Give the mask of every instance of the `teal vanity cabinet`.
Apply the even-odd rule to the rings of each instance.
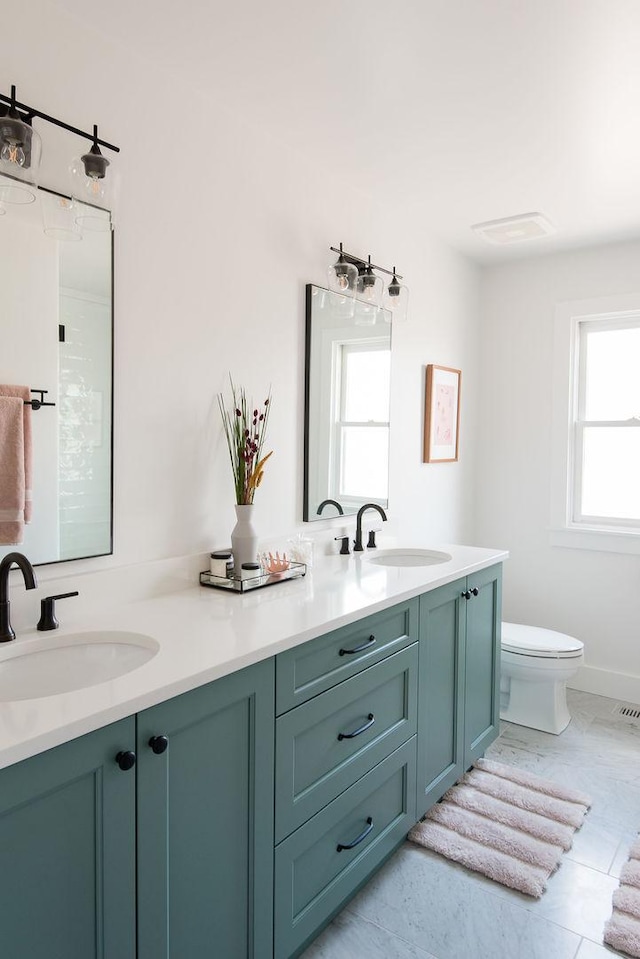
[[[265,959],[272,956],[274,665],[272,658],[0,771],[0,956],[12,959]]]
[[[418,652],[418,600],[409,600],[276,656],[276,828],[274,906],[274,959],[291,959],[299,954],[402,840],[415,821]]]
[[[460,777],[497,737],[499,730],[500,636],[501,599],[501,566],[497,565],[424,594],[420,598],[419,696],[418,739],[418,817],[422,816]]]
[[[272,956],[274,708],[274,662],[272,658],[146,710],[138,715],[138,794],[137,798],[138,844],[138,959],[265,959]]]
[[[381,611],[8,768],[0,771],[0,956],[17,959],[294,959],[403,841],[409,829],[498,735],[501,568],[499,564]]]
[[[136,959],[135,872],[135,768],[120,770],[115,756],[125,753],[124,766],[135,749],[135,720],[133,716],[0,771],[0,954],[7,959]]]

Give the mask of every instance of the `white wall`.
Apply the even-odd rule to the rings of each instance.
[[[196,553],[227,542],[234,521],[232,481],[214,394],[227,386],[228,372],[260,401],[272,383],[274,400],[267,447],[275,450],[257,499],[262,537],[289,535],[302,520],[302,480],[305,282],[325,283],[330,244],[339,243],[389,265],[397,262],[411,289],[410,322],[394,331],[393,352],[390,531],[413,541],[469,540],[473,528],[472,491],[477,374],[477,269],[428,235],[428,223],[344,184],[337,141],[335,168],[316,167],[312,142],[290,149],[249,126],[234,112],[233,89],[220,90],[216,101],[187,90],[160,65],[150,65],[113,46],[42,0],[21,11],[20,32],[30,38],[28,62],[16,44],[4,53],[0,67],[0,88],[17,82],[19,98],[85,129],[98,120],[102,136],[121,145],[122,192],[117,219],[115,281],[116,349],[115,416],[115,556],[92,562],[95,568]],[[460,464],[426,466],[421,463],[425,365],[432,361],[464,370]],[[40,124],[45,150],[43,182],[63,187],[67,151],[78,152],[79,143]]]
[[[640,292],[640,243],[629,243],[534,259],[486,269],[482,278],[481,418],[477,506],[477,540],[510,549],[504,584],[504,619],[558,629],[584,640],[586,666],[574,684],[579,688],[640,702],[640,556],[551,546],[549,541],[550,513],[550,466],[552,454],[552,391],[555,312],[557,303]]]

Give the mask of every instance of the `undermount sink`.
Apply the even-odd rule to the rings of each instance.
[[[5,649],[0,648],[0,702],[46,697],[89,687],[123,676],[148,662],[159,651],[159,645],[154,639],[143,634],[123,631],[88,631],[61,636],[47,636],[23,643],[12,643]]]
[[[375,555],[368,557],[370,563],[375,565],[397,567],[422,567],[436,565],[450,561],[453,557],[444,551],[430,550],[415,548],[396,548],[380,550]]]

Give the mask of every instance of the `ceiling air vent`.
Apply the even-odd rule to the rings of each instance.
[[[555,232],[555,227],[541,213],[527,213],[511,217],[484,222],[472,225],[471,229],[488,242],[495,245],[504,245],[542,237]]]
[[[614,715],[618,715],[630,719],[640,719],[640,706],[628,704],[620,703],[616,705],[613,711]]]

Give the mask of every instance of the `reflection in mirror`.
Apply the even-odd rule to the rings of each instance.
[[[304,520],[311,521],[339,514],[334,506],[328,505],[318,512],[325,500],[336,500],[346,514],[353,514],[365,503],[375,503],[388,508],[390,372],[391,348],[391,314],[370,304],[309,284],[307,288],[306,311],[306,372]]]
[[[34,203],[22,205],[6,205],[6,213],[0,220],[0,398],[4,386],[25,386],[31,391],[45,391],[46,405],[30,410],[32,440],[32,520],[25,527],[19,549],[34,563],[39,564],[106,554],[112,552],[112,370],[113,366],[112,271],[112,236],[107,212],[97,211],[108,229],[79,231],[75,222],[76,211],[66,198],[40,190]],[[0,544],[0,557],[16,548],[4,537]]]

